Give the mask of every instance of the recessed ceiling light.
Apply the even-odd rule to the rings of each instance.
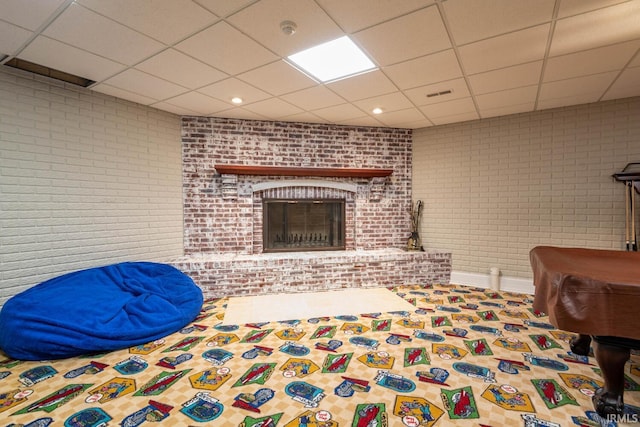
[[[372,110],[373,114],[380,114],[384,111],[381,108],[377,107]]]
[[[298,68],[322,82],[328,82],[370,71],[376,68],[375,64],[355,45],[347,35],[343,37],[324,43],[289,56],[288,59]]]
[[[243,99],[239,97],[233,97],[231,100],[232,103],[237,104],[241,104],[243,101]]]

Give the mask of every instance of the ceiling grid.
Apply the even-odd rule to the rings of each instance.
[[[640,0],[360,0],[124,0],[51,0],[34,8],[32,1],[4,0],[0,2],[0,63],[6,64],[16,58],[95,81],[89,89],[178,114],[252,119],[409,128],[417,128],[640,95]],[[350,37],[378,67],[373,71],[326,84],[318,82],[284,62],[290,54],[346,35]],[[294,21],[297,30],[289,35],[280,28],[283,21]],[[239,106],[231,101],[235,96],[244,100]],[[375,106],[383,111],[379,114],[372,113]]]

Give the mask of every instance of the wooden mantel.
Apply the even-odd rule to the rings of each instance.
[[[309,176],[332,177],[342,177],[365,178],[384,177],[389,176],[393,173],[393,169],[355,168],[318,168],[296,167],[255,166],[247,165],[228,165],[218,164],[214,166],[218,174],[252,175],[273,176]]]

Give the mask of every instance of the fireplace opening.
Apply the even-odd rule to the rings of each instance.
[[[345,200],[333,199],[309,200],[305,199],[285,200],[279,199],[264,199],[263,204],[263,252],[280,252],[326,250],[345,250]]]

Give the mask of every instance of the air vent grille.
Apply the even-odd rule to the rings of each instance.
[[[443,91],[435,92],[427,94],[426,93],[426,97],[430,98],[440,96],[447,95],[452,93],[452,90],[445,90]]]
[[[3,64],[8,66],[51,78],[69,83],[83,87],[87,87],[95,83],[95,81],[61,71],[37,64],[25,60],[14,58]]]

